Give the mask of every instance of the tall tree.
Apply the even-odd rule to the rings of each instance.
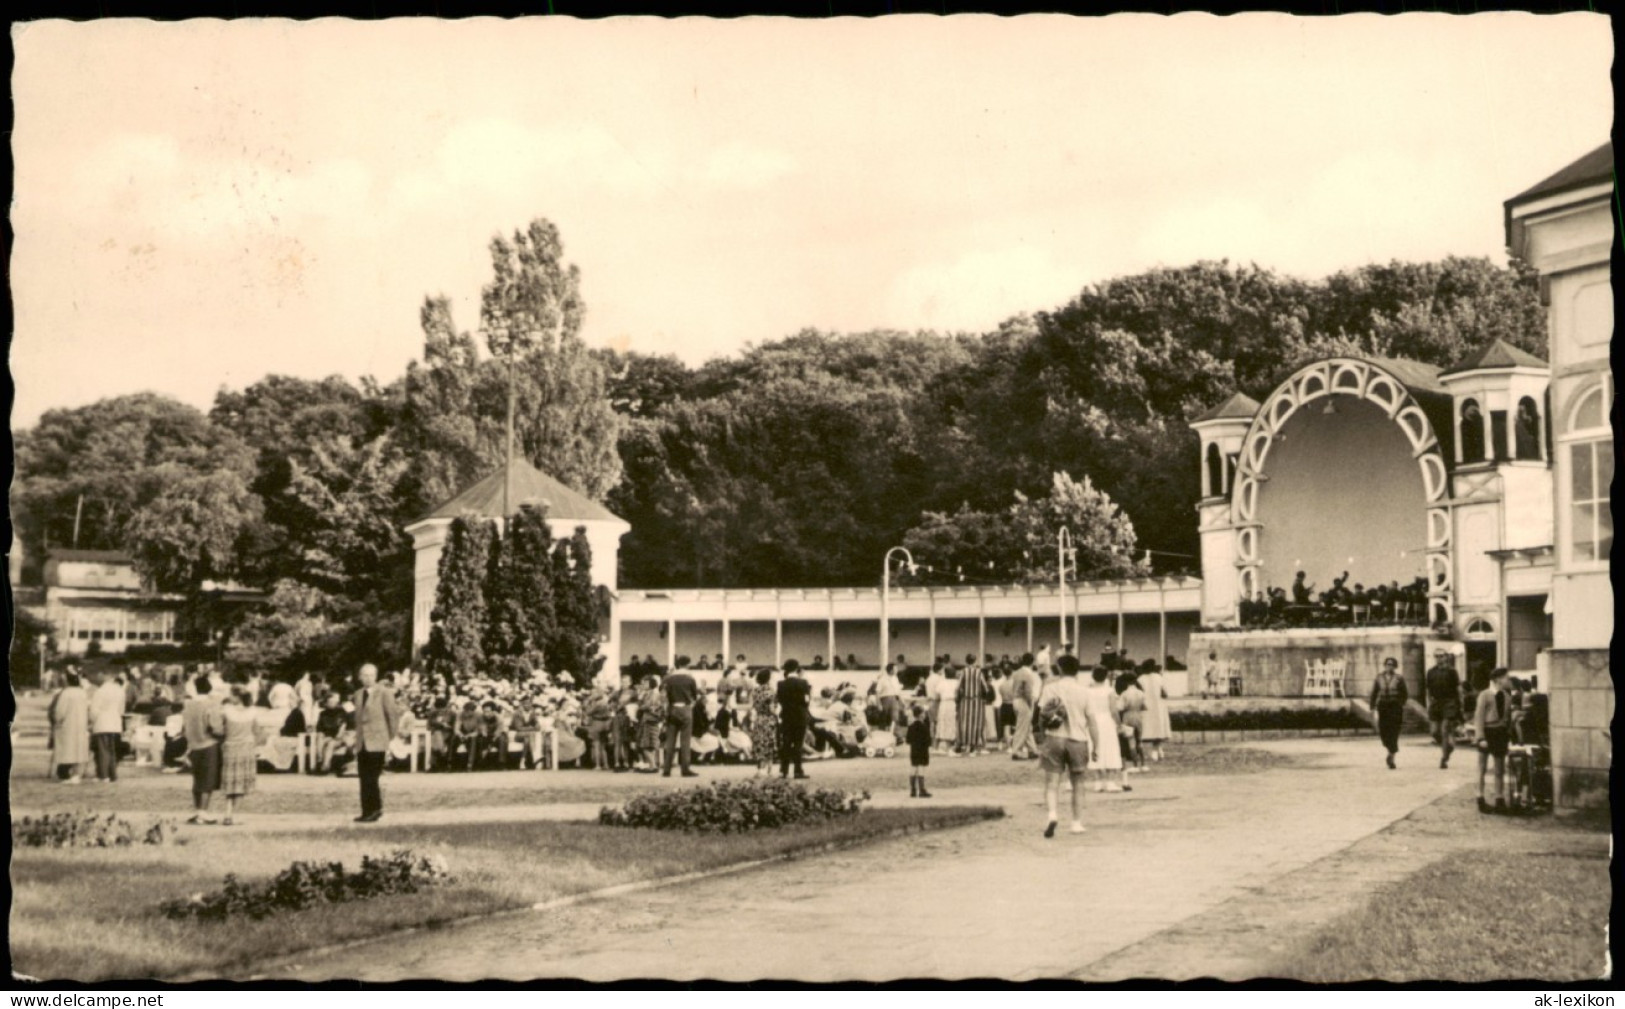
[[[497,537],[495,524],[487,520],[464,516],[452,520],[439,562],[436,598],[431,614],[431,631],[424,655],[427,671],[450,677],[469,676],[485,667],[482,633],[487,623],[486,579]]]
[[[239,438],[212,425],[203,413],[166,397],[147,393],[109,398],[80,408],[47,411],[33,428],[15,435],[15,478],[11,497],[20,539],[26,556],[37,563],[47,547],[132,550],[131,525],[138,514],[169,492],[161,508],[174,522],[187,519],[187,498],[224,500],[236,512],[243,503],[240,491],[253,478],[253,453]],[[146,525],[147,539],[159,539],[168,531],[178,538],[186,535],[184,526],[167,527],[152,517]],[[197,527],[218,559],[221,525],[212,521]],[[195,480],[182,493],[174,485]]]
[[[547,649],[550,669],[570,672],[579,686],[591,683],[598,670],[599,625],[598,620],[598,597],[591,578],[592,554],[585,527],[577,527],[571,539],[556,542],[553,554],[553,579],[555,618],[554,632]]]
[[[522,664],[539,653],[549,669],[553,668],[553,659],[545,650],[556,629],[552,552],[553,537],[543,509],[526,503],[511,517],[497,547],[492,548],[485,590],[487,617],[482,640],[487,666],[494,674],[508,677],[517,676]]]

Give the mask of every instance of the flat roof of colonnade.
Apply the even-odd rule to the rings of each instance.
[[[786,620],[879,620],[883,606],[880,587],[842,588],[623,589],[617,594],[616,619],[622,622],[672,622]],[[892,620],[1050,617],[1059,613],[1064,599],[1058,584],[1025,586],[918,586],[890,588],[886,603],[887,616]],[[1188,576],[1080,582],[1066,585],[1064,601],[1067,615],[1090,616],[1198,612],[1201,605],[1201,579]]]

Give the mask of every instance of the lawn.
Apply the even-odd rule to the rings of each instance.
[[[386,807],[390,812],[571,803],[619,803],[642,789],[681,785],[682,781],[646,775],[567,770],[426,774],[392,774],[385,777]],[[190,779],[185,775],[160,775],[144,768],[125,775],[117,785],[60,786],[14,769],[10,784],[12,810],[33,811],[84,807],[180,817],[190,814]],[[354,815],[358,802],[356,779],[266,773],[245,805],[245,815],[272,814]],[[1219,745],[1181,744],[1164,748],[1166,757],[1151,773],[1157,776],[1256,773],[1287,763],[1290,758],[1258,749]],[[933,790],[948,792],[957,787],[1031,786],[1042,778],[1036,762],[1014,762],[1001,754],[978,757],[934,757],[928,777]],[[806,764],[815,783],[852,790],[867,789],[875,793],[906,790],[908,764],[903,757],[888,759],[826,760]],[[753,772],[747,767],[702,765],[703,780],[747,780]]]
[[[1289,951],[1268,975],[1318,983],[1346,983],[1377,979],[1399,982],[1433,980],[1475,983],[1509,979],[1538,979],[1555,982],[1591,980],[1602,975],[1612,894],[1608,855],[1610,826],[1607,810],[1560,817],[1508,818],[1477,815],[1466,790],[1424,808],[1391,828],[1408,841],[1440,854],[1437,859],[1393,884],[1379,888],[1362,908],[1334,919]]]
[[[111,849],[17,849],[12,859],[11,951],[14,971],[45,979],[101,980],[174,979],[192,975],[240,977],[265,960],[309,948],[379,935],[399,928],[443,923],[457,918],[517,908],[610,886],[858,843],[907,830],[941,829],[1003,815],[989,806],[866,810],[851,818],[740,835],[706,836],[605,827],[583,822],[534,822],[382,827],[360,834],[322,830],[232,833],[222,828],[187,832],[170,845]],[[353,868],[364,854],[383,854],[398,846],[445,856],[456,882],[428,890],[250,920],[205,923],[168,920],[156,910],[161,901],[219,887],[228,871],[247,880],[270,877],[295,860],[341,861]]]

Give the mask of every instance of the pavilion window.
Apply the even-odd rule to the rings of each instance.
[[[1461,462],[1468,464],[1485,461],[1485,435],[1483,415],[1478,403],[1474,400],[1468,399],[1462,403],[1460,421],[1461,437]]]
[[[1512,458],[1509,449],[1506,411],[1491,411],[1491,437],[1493,457],[1496,461],[1504,461]]]
[[[1541,456],[1541,424],[1539,408],[1533,398],[1525,396],[1519,400],[1514,430],[1515,458],[1521,460],[1539,460]]]
[[[1217,445],[1211,443],[1206,450],[1206,463],[1208,474],[1208,497],[1221,497],[1225,492],[1225,467],[1223,458]]]

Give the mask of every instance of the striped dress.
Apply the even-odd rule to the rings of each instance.
[[[986,703],[983,696],[983,689],[987,682],[985,671],[976,666],[968,666],[962,671],[957,690],[958,745],[968,750],[984,747],[986,724]]]

